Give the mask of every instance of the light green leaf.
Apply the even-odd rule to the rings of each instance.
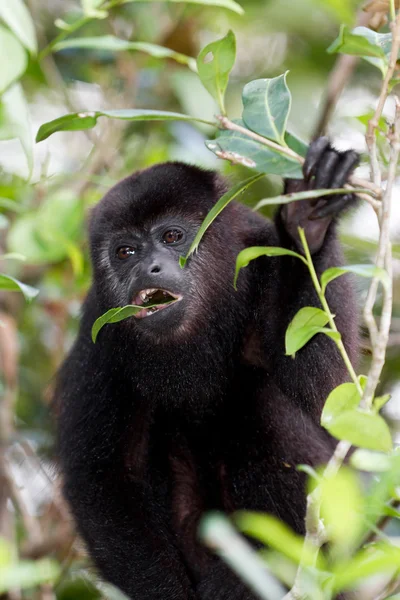
[[[18,563],[8,565],[4,567],[0,567],[0,595],[12,589],[23,589],[32,588],[42,583],[50,582],[56,580],[60,573],[60,568],[53,560],[45,559],[35,561],[22,561]]]
[[[186,256],[187,257],[180,257],[180,264],[182,268],[185,265],[186,261],[193,252],[196,251],[203,236],[208,228],[217,217],[228,204],[262,177],[263,177],[263,174],[257,174],[244,181],[239,183],[225,193],[217,202],[207,215],[200,227],[196,235]]]
[[[243,90],[242,99],[244,108],[242,116],[244,122],[247,128],[267,138],[277,142],[282,146],[286,146],[285,137],[286,126],[291,104],[291,95],[288,87],[286,81],[287,72],[273,79],[261,79],[252,81],[245,86]]]
[[[27,160],[29,178],[33,169],[33,143],[29,108],[24,95],[23,89],[20,83],[16,83],[5,91],[0,100],[0,140],[6,140],[15,138],[19,139]],[[8,199],[0,199],[0,206],[14,210],[21,211],[20,207],[13,202],[13,206],[3,202]]]
[[[289,204],[292,202],[303,200],[309,200],[331,195],[344,194],[349,194],[349,188],[338,188],[336,189],[330,189],[310,190],[299,192],[295,192],[261,200],[255,205],[254,210],[256,211],[266,206],[281,204]],[[367,193],[366,188],[355,188],[353,193],[360,193],[362,192]]]
[[[391,573],[399,568],[400,562],[400,548],[388,543],[381,542],[374,545],[370,544],[359,552],[350,560],[346,559],[346,562],[337,562],[333,568],[333,587],[335,592],[345,589],[349,587],[354,587],[358,581],[365,581],[365,579],[379,573]]]
[[[36,137],[36,142],[43,141],[51,135],[59,131],[71,131],[91,129],[96,125],[98,118],[102,116],[121,120],[132,121],[188,121],[199,122],[214,126],[215,124],[204,120],[179,113],[172,112],[142,109],[116,109],[118,110],[98,111],[92,111],[68,114],[46,123],[40,127]]]
[[[229,76],[235,61],[236,53],[236,41],[233,32],[229,31],[225,37],[209,44],[202,49],[197,59],[197,65],[198,73],[202,83],[209,93],[217,100],[222,114],[225,114],[224,97],[226,88],[228,84]]]
[[[25,71],[27,64],[27,54],[24,48],[17,38],[7,29],[0,25],[0,46],[3,59],[0,62],[0,94],[4,92],[12,83],[22,76]]]
[[[132,42],[121,39],[111,35],[93,37],[77,38],[65,40],[55,45],[52,51],[56,52],[70,48],[75,48],[94,49],[112,51],[138,51],[143,52],[157,58],[169,58],[181,64],[187,65],[192,70],[197,72],[196,61],[195,59],[162,46],[145,42]]]
[[[307,261],[299,254],[285,248],[275,247],[250,247],[243,250],[238,254],[236,261],[234,284],[235,290],[240,269],[248,266],[251,261],[260,257],[261,256],[266,256],[270,257],[288,255],[298,258],[307,264]]]
[[[297,312],[287,329],[285,336],[285,347],[286,355],[294,356],[297,351],[299,350],[327,324],[329,320],[328,315],[321,309],[314,307],[304,307]]]
[[[384,395],[377,397],[376,396],[373,400],[373,406],[376,411],[379,412],[382,408],[391,398],[391,394],[384,394]]]
[[[382,417],[376,414],[364,412],[360,408],[346,411],[332,419],[327,423],[323,425],[335,438],[348,441],[354,445],[363,448],[385,452],[392,450],[392,441],[390,431],[388,425]]]
[[[0,5],[0,16],[19,40],[31,53],[35,54],[37,51],[37,43],[34,24],[32,18],[28,9],[22,0],[1,0]],[[13,60],[12,56],[8,55],[9,60]],[[2,53],[4,50],[2,46]]]
[[[321,282],[322,292],[325,293],[326,287],[329,283],[338,277],[346,273],[351,273],[368,278],[377,278],[386,289],[390,284],[390,279],[388,274],[385,269],[377,267],[373,265],[356,264],[358,265],[351,265],[340,267],[332,267],[323,272],[321,276]]]
[[[234,163],[242,164],[259,172],[279,175],[283,177],[303,178],[301,165],[297,160],[290,158],[286,155],[278,150],[273,149],[250,138],[243,134],[236,131],[228,130],[220,130],[215,140],[209,140],[205,142],[208,149],[219,157],[230,161]],[[241,121],[236,122],[242,125]]]
[[[363,526],[362,516],[363,512],[363,498],[358,480],[355,474],[349,469],[342,466],[335,476],[323,478],[319,485],[321,496],[321,513],[327,532],[329,538],[335,545],[339,547],[341,553],[347,550],[351,550],[357,542]]]
[[[296,533],[287,525],[272,515],[264,514],[248,511],[240,511],[234,514],[234,520],[238,527],[243,533],[252,537],[260,541],[264,544],[279,551],[297,564],[301,562],[305,565],[314,566],[315,554],[314,550],[306,544],[304,538]],[[324,561],[321,552],[318,556],[318,567],[324,569]]]
[[[104,0],[82,0],[82,6],[84,14],[89,17],[100,19],[106,18],[108,16],[108,12],[105,10],[97,10],[103,4]]]
[[[224,8],[232,11],[240,15],[244,14],[244,10],[238,3],[233,0],[163,0],[161,1],[175,3],[194,4]],[[158,2],[161,0],[123,0],[124,5],[125,4],[133,2]]]
[[[359,448],[350,456],[350,464],[356,469],[369,472],[387,472],[391,467],[391,462],[390,458],[387,454]]]
[[[354,383],[343,383],[332,390],[327,399],[324,406],[321,417],[321,425],[327,428],[332,421],[346,411],[357,408],[360,405],[361,397]]]
[[[23,283],[12,277],[4,274],[0,274],[0,290],[11,291],[15,291],[22,292],[27,300],[29,301],[36,297],[39,292],[40,291],[28,285]]]

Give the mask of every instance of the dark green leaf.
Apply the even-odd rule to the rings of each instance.
[[[206,141],[206,147],[219,157],[245,166],[264,173],[280,175],[284,177],[302,178],[302,167],[298,161],[289,157],[280,151],[271,148],[254,140],[239,132],[230,130],[222,130],[218,134],[215,140],[210,140]]]
[[[308,150],[308,144],[299,138],[294,134],[288,131],[286,131],[284,136],[285,142],[289,148],[290,148],[295,152],[304,158],[305,158]]]
[[[366,27],[357,27],[351,32],[347,26],[342,25],[339,36],[327,50],[330,54],[339,52],[352,55],[360,56],[364,59],[380,69],[383,74],[386,73],[391,46],[392,35],[389,33],[380,34]]]
[[[39,292],[40,291],[28,285],[23,283],[12,277],[4,274],[0,274],[0,290],[11,291],[15,291],[22,292],[26,299],[29,301],[36,297]]]
[[[214,126],[214,124],[210,122],[183,114],[172,112],[141,109],[120,109],[117,110],[85,112],[68,114],[46,123],[40,127],[36,137],[36,142],[43,141],[51,135],[59,131],[72,131],[90,129],[96,125],[98,118],[102,116],[121,120],[132,121],[188,121],[199,122]]]
[[[224,97],[225,91],[228,83],[230,71],[231,71],[235,61],[236,51],[236,41],[233,32],[229,31],[225,37],[209,44],[202,49],[197,59],[197,67],[199,76],[204,86],[213,97],[217,100],[222,114],[225,114]]]
[[[128,318],[134,315],[144,308],[143,306],[128,305],[121,307],[113,308],[109,310],[100,317],[95,321],[92,327],[92,341],[95,343],[99,332],[105,324],[109,324],[116,323],[123,320]]]
[[[195,59],[162,46],[145,42],[132,42],[115,37],[111,35],[93,37],[69,39],[58,43],[54,46],[53,51],[56,52],[69,48],[78,48],[95,49],[113,51],[138,51],[143,52],[157,58],[167,58],[172,59],[179,63],[189,66],[193,71],[197,71]]]
[[[365,265],[362,264],[358,265],[351,265],[340,267],[333,267],[326,270],[321,277],[321,287],[324,294],[327,285],[336,278],[346,273],[351,273],[368,278],[377,278],[386,289],[390,284],[390,279],[388,274],[385,269],[377,267],[374,265]]]
[[[269,79],[261,79],[252,81],[245,86],[243,90],[242,99],[244,108],[242,118],[247,128],[255,132],[284,146],[286,145],[285,138],[285,132],[291,104],[291,95],[288,87],[286,83],[286,78],[287,72],[275,78]]]
[[[182,268],[185,264],[187,259],[198,247],[201,240],[204,234],[210,225],[228,204],[249,187],[263,176],[261,173],[253,176],[246,180],[236,185],[223,195],[218,201],[207,215],[200,227],[194,239],[186,257],[180,257],[180,263]]]
[[[302,348],[308,341],[318,333],[320,333],[322,328],[328,323],[329,319],[328,315],[321,309],[314,307],[305,307],[299,310],[289,325],[286,332],[285,339],[285,343],[286,355],[294,356],[296,352]]]
[[[238,254],[236,261],[234,284],[235,290],[240,269],[248,266],[251,261],[260,257],[261,256],[266,256],[270,257],[288,255],[298,258],[307,264],[303,256],[293,251],[283,248],[271,246],[273,247],[250,247],[243,250]]]

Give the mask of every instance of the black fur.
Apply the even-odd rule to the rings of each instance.
[[[319,305],[307,269],[297,258],[259,258],[240,273],[237,293],[232,286],[236,255],[244,247],[267,245],[294,247],[298,242],[290,224],[298,218],[309,236],[317,272],[343,262],[331,215],[316,230],[308,217],[316,205],[307,203],[279,211],[273,224],[238,204],[230,204],[207,231],[198,251],[180,271],[178,257],[185,254],[202,220],[225,189],[216,174],[178,163],[166,163],[129,177],[115,186],[96,207],[89,227],[94,281],[84,305],[80,333],[59,374],[56,397],[59,408],[58,443],[66,494],[79,530],[101,575],[136,600],[251,600],[253,596],[220,561],[199,545],[196,534],[199,517],[207,510],[253,509],[273,513],[299,532],[304,532],[305,476],[294,468],[300,463],[316,465],[329,459],[334,443],[319,425],[319,413],[330,390],[347,379],[346,370],[331,339],[319,334],[293,359],[284,355],[284,333],[290,321],[301,306]],[[184,294],[181,302],[141,321],[134,318],[103,328],[95,345],[89,335],[95,319],[111,307],[128,304],[139,290],[155,287],[164,288]],[[328,300],[352,357],[356,355],[357,327],[351,284],[346,276],[329,284]],[[184,227],[188,238],[174,249],[157,243],[159,224]],[[137,252],[133,258],[118,262],[115,256],[116,246],[130,243],[136,231]],[[318,178],[325,167],[323,157],[313,169]],[[295,184],[304,189],[309,183]]]

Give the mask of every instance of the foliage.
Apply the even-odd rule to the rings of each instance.
[[[37,470],[37,449],[46,464],[51,431],[43,409],[44,388],[74,336],[79,306],[91,279],[83,226],[88,212],[109,185],[135,169],[163,160],[189,154],[189,159],[231,173],[235,183],[207,215],[186,257],[181,257],[182,269],[194,251],[201,251],[202,236],[232,199],[256,204],[256,210],[268,210],[268,206],[332,195],[332,189],[281,195],[272,176],[300,177],[307,144],[301,139],[311,135],[311,86],[323,89],[332,63],[329,54],[346,53],[363,59],[360,70],[365,92],[373,75],[368,62],[380,70],[384,80],[389,73],[393,33],[352,26],[357,4],[339,0],[322,3],[248,2],[242,7],[233,0],[186,0],[143,4],[127,0],[82,0],[79,8],[60,15],[40,7],[45,17],[43,30],[36,25],[38,18],[22,0],[3,0],[0,6],[0,44],[7,59],[0,62],[0,140],[19,140],[17,165],[0,170],[1,309],[0,350],[6,352],[0,384],[3,406],[11,407],[11,425],[0,422],[0,468],[6,447],[15,470],[21,456],[30,464],[30,475]],[[390,425],[380,413],[391,396],[385,392],[399,380],[398,348],[391,349],[380,387],[369,402],[362,403],[370,379],[358,375],[347,354],[326,297],[327,286],[337,277],[355,275],[363,286],[371,279],[380,286],[382,297],[392,289],[392,279],[385,265],[372,264],[377,244],[356,235],[350,236],[352,263],[316,274],[303,232],[303,254],[276,247],[247,247],[237,258],[234,285],[251,260],[273,260],[280,255],[307,265],[321,307],[304,306],[294,317],[286,332],[286,354],[293,357],[316,336],[328,335],[348,369],[350,382],[338,386],[327,398],[320,423],[336,438],[357,447],[346,466],[339,461],[317,472],[300,465],[309,475],[309,514],[317,523],[304,540],[273,516],[242,512],[234,516],[234,527],[268,547],[260,553],[248,548],[222,514],[206,516],[201,532],[262,598],[281,597],[284,585],[300,587],[309,597],[327,600],[343,590],[354,589],[371,576],[394,578],[387,596],[395,589],[400,551],[380,528],[390,517],[393,530],[398,532],[400,457],[393,445]],[[86,560],[63,529],[63,544],[53,546],[37,561],[35,552],[50,524],[68,522],[52,487],[39,507],[31,497],[27,509],[17,490],[11,498],[16,511],[8,511],[9,524],[0,534],[0,593],[18,588],[24,598],[41,597],[52,584],[56,598],[118,598],[118,592],[107,587],[97,590],[85,569]],[[382,165],[389,167],[392,126],[380,115],[375,136]],[[102,327],[133,316],[141,307],[114,307],[93,324],[93,343]],[[284,32],[287,48],[283,58],[274,58],[272,41],[277,30]],[[362,108],[350,128],[366,127],[373,115]],[[40,112],[39,124],[34,147],[31,120]],[[368,186],[354,185],[355,191],[377,198]],[[373,473],[372,483],[363,486],[364,472]],[[208,43],[198,49],[195,32]],[[390,89],[398,82],[396,70],[388,83]],[[400,318],[400,302],[395,298],[395,318]],[[70,564],[65,558],[68,542],[72,548]],[[258,31],[258,46],[251,47]],[[334,193],[348,193],[348,187]],[[18,357],[20,376],[16,378]]]

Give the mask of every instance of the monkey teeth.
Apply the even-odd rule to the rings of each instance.
[[[182,296],[170,292],[165,290],[154,288],[141,290],[133,300],[133,304],[137,306],[143,306],[143,309],[138,312],[134,316],[139,319],[150,316],[176,302],[182,299]],[[151,306],[145,307],[146,304],[151,304]]]

